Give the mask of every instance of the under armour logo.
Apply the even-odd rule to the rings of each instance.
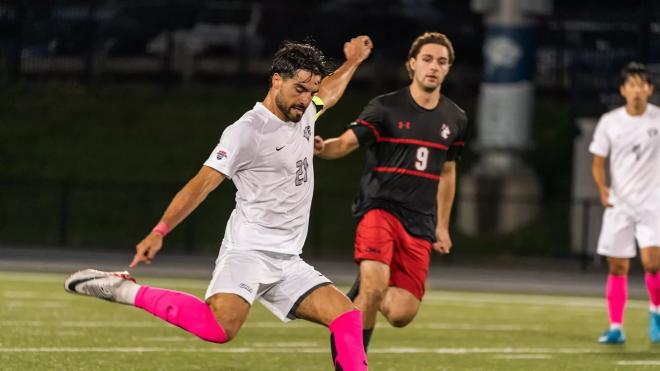
[[[401,129],[410,129],[411,127],[411,122],[409,121],[399,121],[398,124],[398,128]]]

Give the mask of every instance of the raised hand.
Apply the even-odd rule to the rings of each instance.
[[[368,36],[359,36],[352,39],[344,44],[344,52],[346,60],[360,62],[364,61],[370,54],[373,47],[373,44],[371,40]]]

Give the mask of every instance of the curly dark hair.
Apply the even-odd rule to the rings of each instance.
[[[321,50],[309,41],[301,42],[284,41],[280,49],[275,53],[270,70],[271,77],[276,73],[286,78],[291,78],[297,70],[305,70],[310,72],[315,75],[319,75],[323,78],[331,73],[332,69],[327,59]]]
[[[629,78],[634,76],[638,76],[643,81],[653,86],[651,78],[646,66],[643,64],[634,61],[629,63],[622,69],[621,74],[621,85],[624,85]]]

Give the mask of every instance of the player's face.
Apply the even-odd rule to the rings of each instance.
[[[650,96],[653,94],[653,86],[637,75],[630,75],[620,88],[620,93],[626,100],[627,104],[638,107],[642,107],[646,105]]]
[[[449,63],[449,51],[445,46],[432,43],[422,45],[416,57],[409,60],[410,67],[414,71],[413,76],[413,83],[418,84],[422,89],[430,92],[440,87],[451,66]]]
[[[288,120],[294,122],[298,122],[311,102],[313,96],[318,92],[321,79],[321,76],[312,74],[311,72],[304,70],[299,70],[290,78],[285,79],[276,74],[273,79],[273,88],[277,89],[275,100],[277,107]]]

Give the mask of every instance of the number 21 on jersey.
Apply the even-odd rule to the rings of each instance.
[[[307,173],[309,164],[307,159],[306,157],[302,160],[298,160],[296,163],[297,170],[296,173],[295,185],[298,186],[302,185],[303,183],[308,181],[308,177]]]

